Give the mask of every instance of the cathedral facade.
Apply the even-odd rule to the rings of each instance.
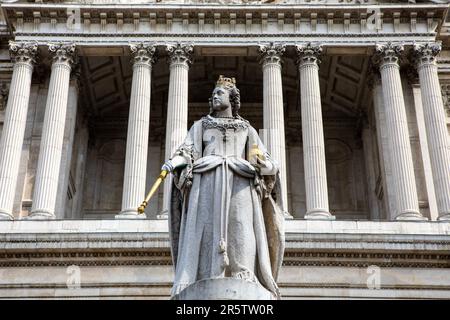
[[[258,1],[146,0],[124,1],[101,0],[45,1],[6,0],[1,2],[0,21],[0,298],[129,298],[168,299],[173,280],[167,218],[169,201],[167,180],[149,203],[143,215],[136,210],[160,172],[161,166],[172,154],[194,122],[208,113],[211,92],[219,76],[234,77],[242,99],[239,114],[251,123],[279,165],[284,208],[286,247],[278,282],[283,299],[310,298],[450,298],[450,13],[448,0],[265,0]]]

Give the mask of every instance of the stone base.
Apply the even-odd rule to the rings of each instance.
[[[335,216],[331,215],[329,212],[324,210],[325,211],[311,211],[306,213],[304,217],[304,219],[309,220],[335,220]]]
[[[55,215],[48,211],[33,211],[35,212],[31,212],[30,215],[23,218],[25,220],[53,220],[56,218]]]
[[[287,220],[291,219],[295,219],[294,218],[289,212],[285,211],[283,211],[284,218]]]
[[[442,214],[438,217],[438,221],[446,222],[450,222],[450,213],[444,213],[446,214]]]
[[[7,220],[9,221],[14,220],[14,217],[10,214],[6,212],[0,211],[0,220]]]
[[[187,287],[178,294],[172,297],[172,300],[275,300],[275,297],[266,289],[259,284],[240,279],[230,278],[219,278],[217,279],[206,279],[198,281]]]
[[[422,216],[420,213],[416,212],[405,212],[403,213],[402,213],[395,218],[395,220],[402,221],[426,221],[429,219],[427,218]]]
[[[165,210],[163,211],[155,217],[157,218],[155,219],[162,220],[168,220],[168,212],[169,211]]]
[[[119,213],[119,214],[115,216],[115,219],[146,219],[147,217],[145,213],[139,214],[137,210],[124,210]]]

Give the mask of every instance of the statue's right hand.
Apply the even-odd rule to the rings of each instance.
[[[174,168],[173,164],[171,160],[169,160],[165,162],[161,168],[161,171],[165,170],[166,171],[171,172],[175,169]]]
[[[186,159],[182,156],[177,155],[171,159],[166,161],[162,167],[161,170],[166,170],[170,172],[172,172],[176,169],[185,167],[187,164],[187,163]]]

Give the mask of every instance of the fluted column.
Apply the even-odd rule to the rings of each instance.
[[[116,218],[146,218],[145,214],[138,214],[137,209],[145,196],[146,178],[146,172],[148,149],[148,141],[150,120],[151,78],[152,65],[154,61],[155,46],[140,44],[130,46],[131,52],[133,56],[133,73],[128,125],[123,191],[122,202],[122,209],[120,213]]]
[[[275,44],[272,43],[268,45],[261,45],[259,49],[260,53],[260,63],[262,64],[263,76],[263,119],[265,134],[265,143],[268,150],[272,157],[279,165],[282,194],[282,198],[283,210],[286,217],[293,218],[288,212],[287,184],[286,163],[286,152],[284,124],[284,115],[282,77],[281,73],[282,67],[282,55],[285,50],[285,45]]]
[[[193,50],[193,46],[189,44],[178,44],[174,45],[170,44],[165,47],[169,55],[170,73],[168,99],[165,146],[165,160],[167,160],[172,156],[176,149],[184,140],[188,130],[187,126],[188,116],[188,75],[189,67],[192,62],[191,57]],[[167,218],[167,212],[169,207],[170,201],[169,189],[172,182],[172,178],[169,174],[164,184],[163,207],[163,212],[157,218]]]
[[[418,198],[415,181],[411,149],[408,130],[408,126],[401,81],[400,75],[399,58],[403,50],[403,46],[389,43],[384,45],[377,45],[374,61],[379,67],[381,79],[386,120],[390,162],[392,169],[396,207],[397,212],[393,215],[396,220],[421,220],[425,219],[419,212]]]
[[[75,45],[55,44],[49,44],[49,51],[53,56],[50,80],[43,125],[41,141],[33,196],[33,200],[30,219],[55,219],[55,210],[63,143],[67,108],[70,77],[73,64],[76,62]]]
[[[4,125],[0,141],[0,220],[13,220],[13,207],[22,148],[25,129],[31,85],[32,74],[37,48],[36,44],[10,42],[9,47],[12,59],[14,63],[12,78],[6,110],[5,114]]]
[[[379,73],[379,69],[375,64],[370,66],[368,78],[368,84],[372,91],[374,112],[376,128],[378,152],[380,161],[379,163],[380,167],[380,174],[383,178],[381,182],[382,194],[382,198],[384,203],[385,217],[390,218],[394,218],[394,213],[397,211],[396,206],[391,163],[389,157],[389,146],[388,141],[389,137],[386,129],[387,125],[383,97],[383,92],[381,82],[381,78]]]
[[[441,45],[437,43],[418,44],[414,46],[414,55],[416,60],[419,77],[427,139],[431,163],[431,166],[439,216],[438,220],[445,220],[450,221],[450,158],[449,139],[446,122],[446,119],[440,87],[436,62],[436,56],[441,50]]]
[[[322,51],[321,47],[313,45],[309,44],[297,46],[298,60],[298,64],[300,76],[300,85],[302,128],[303,149],[304,161],[304,171],[306,190],[306,203],[307,211],[305,215],[305,219],[335,219],[329,212],[326,166],[321,99],[320,94],[319,73],[319,58]]]

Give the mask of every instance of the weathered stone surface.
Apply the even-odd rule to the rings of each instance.
[[[221,279],[204,279],[194,283],[186,288],[178,294],[173,297],[173,300],[272,300],[275,298],[268,290],[264,289],[261,285],[244,280],[229,278],[223,278]]]

